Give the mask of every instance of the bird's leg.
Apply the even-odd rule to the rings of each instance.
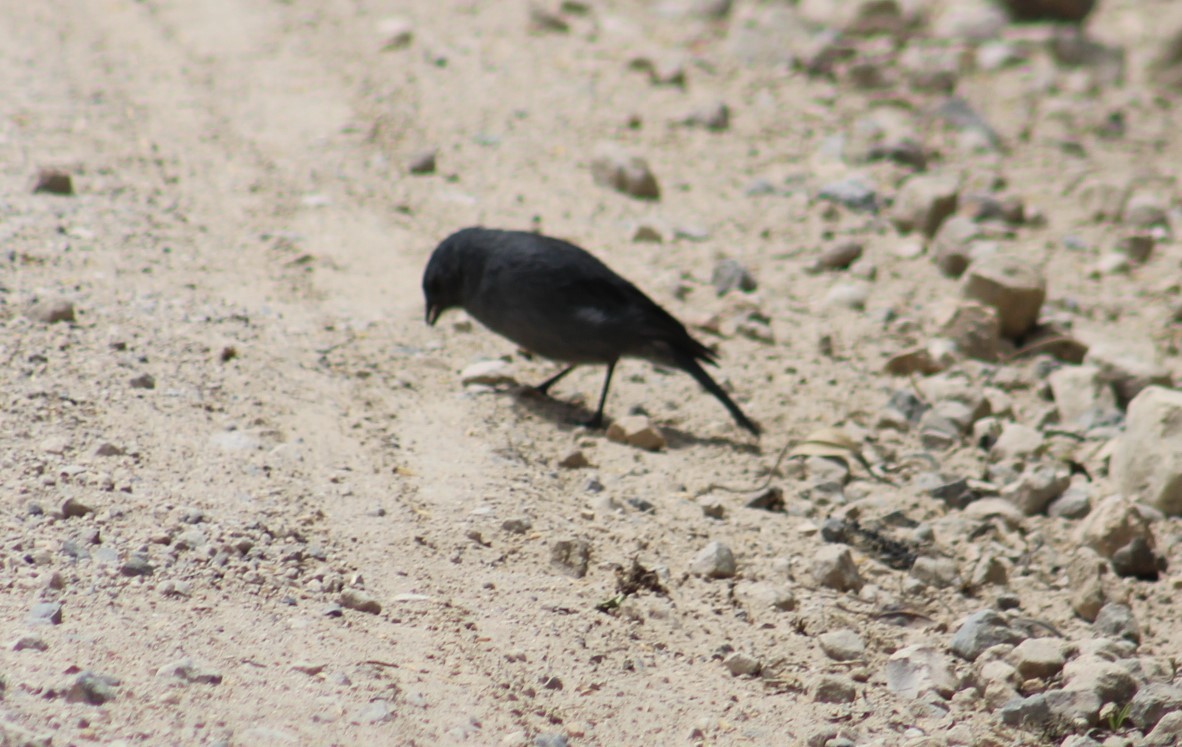
[[[559,372],[555,375],[538,385],[534,387],[535,391],[543,395],[547,394],[549,388],[560,380],[573,370],[577,366],[571,365]]]
[[[617,362],[613,361],[607,364],[607,371],[597,410],[594,416],[586,425],[592,428],[601,428],[603,425],[603,417],[604,409],[614,369]]]

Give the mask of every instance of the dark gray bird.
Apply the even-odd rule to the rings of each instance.
[[[602,426],[604,407],[616,363],[623,357],[641,358],[687,372],[725,406],[738,424],[757,436],[761,430],[703,369],[699,362],[715,364],[716,354],[689,335],[685,327],[650,298],[583,249],[565,241],[532,233],[475,227],[463,229],[446,238],[433,252],[423,278],[427,323],[433,325],[445,310],[459,307],[493,331],[531,352],[570,365],[535,388],[543,394],[578,365],[607,364],[607,372],[597,410],[589,426]]]

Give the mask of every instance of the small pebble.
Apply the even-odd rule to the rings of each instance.
[[[716,579],[733,577],[736,573],[737,565],[731,549],[725,544],[716,541],[708,544],[696,555],[690,567],[690,571],[695,575]]]
[[[379,614],[383,608],[374,596],[358,589],[349,588],[342,591],[338,601],[342,607],[355,610],[369,614]]]
[[[76,318],[75,306],[72,302],[64,299],[48,299],[33,304],[26,310],[25,315],[32,320],[48,324],[63,322],[74,322]]]
[[[411,174],[420,175],[432,174],[436,171],[437,165],[437,150],[432,148],[420,151],[414,154],[407,159],[407,169]]]
[[[51,168],[42,168],[38,173],[35,179],[32,191],[36,193],[44,193],[65,196],[70,196],[75,194],[71,175],[63,170]]]

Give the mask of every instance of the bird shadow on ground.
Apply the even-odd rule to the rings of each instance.
[[[505,390],[513,397],[515,406],[521,407],[534,415],[553,422],[563,431],[583,429],[590,433],[603,434],[612,421],[611,417],[605,417],[604,428],[591,429],[586,426],[595,413],[581,403],[540,393],[533,386],[521,385]],[[700,437],[692,433],[668,426],[662,425],[660,429],[666,440],[668,450],[677,450],[695,446],[723,446],[746,453],[757,454],[761,452],[758,444],[740,441],[725,437]]]
[[[575,398],[575,401],[542,393],[531,385],[519,385],[503,391],[513,398],[514,406],[526,410],[534,416],[552,422],[564,431],[585,430],[590,433],[597,432],[586,425],[594,416],[594,411],[585,406]]]
[[[762,453],[760,446],[757,442],[742,441],[727,437],[716,436],[706,437],[701,437],[689,432],[668,426],[661,426],[661,431],[665,436],[668,450],[675,450],[695,446],[726,446],[740,452],[756,455]]]

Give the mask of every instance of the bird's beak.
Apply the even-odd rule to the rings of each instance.
[[[429,326],[433,326],[436,322],[443,310],[438,306],[429,304],[426,309],[426,314],[425,318],[426,322]]]

